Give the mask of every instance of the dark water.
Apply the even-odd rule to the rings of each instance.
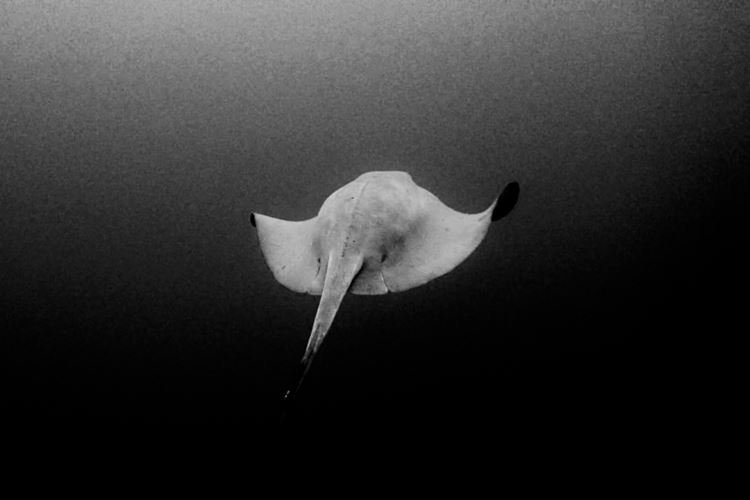
[[[543,432],[594,437],[674,429],[682,416],[716,398],[716,362],[733,349],[725,338],[746,300],[728,286],[746,283],[746,241],[748,132],[750,11],[743,2],[545,2],[377,2],[304,4],[293,2],[81,2],[20,2],[0,7],[0,320],[6,387],[3,413],[40,425],[149,423],[240,424],[259,434],[276,424],[279,400],[302,356],[318,298],[295,294],[278,285],[264,264],[249,217],[251,210],[286,219],[311,218],[331,192],[369,169],[402,169],[456,210],[482,211],[507,182],[519,181],[522,193],[515,211],[492,227],[479,249],[455,271],[418,289],[376,297],[348,296],[306,382],[290,424],[365,429],[434,429],[458,435],[472,428],[513,437]]]

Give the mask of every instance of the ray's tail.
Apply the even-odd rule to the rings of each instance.
[[[293,407],[294,400],[311,366],[313,360],[332,324],[340,305],[352,282],[360,270],[362,263],[361,257],[348,259],[341,256],[341,252],[330,252],[323,290],[310,336],[294,383],[284,394],[282,404],[282,420]]]

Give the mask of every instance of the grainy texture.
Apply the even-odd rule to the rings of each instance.
[[[748,173],[748,80],[748,2],[646,1],[590,2],[476,1],[197,2],[0,1],[0,305],[6,414],[42,424],[136,421],[239,422],[254,430],[277,418],[279,396],[297,365],[319,299],[292,294],[277,284],[261,259],[249,214],[256,210],[289,220],[303,220],[335,189],[366,170],[405,170],[448,205],[464,213],[480,212],[508,180],[517,180],[524,192],[512,216],[454,273],[403,294],[347,298],[299,401],[298,421],[330,428],[376,422],[381,429],[432,427],[455,433],[468,428],[487,434],[526,436],[543,430],[596,439],[613,431],[647,432],[705,405],[706,387],[719,388],[708,365],[731,349],[731,322],[744,305],[728,285],[745,280]]]

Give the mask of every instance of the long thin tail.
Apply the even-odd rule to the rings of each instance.
[[[362,265],[362,258],[350,259],[342,258],[339,252],[332,252],[329,259],[322,295],[304,355],[302,359],[296,381],[285,394],[283,399],[284,409],[282,416],[288,411],[310,368],[313,360],[332,324],[344,296],[347,292],[351,283],[359,271]]]

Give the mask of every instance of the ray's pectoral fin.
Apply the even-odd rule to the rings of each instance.
[[[382,276],[388,290],[394,292],[406,290],[426,283],[452,270],[462,262],[474,251],[485,236],[491,222],[507,215],[517,203],[520,189],[516,182],[509,184],[487,210],[476,214],[466,214],[458,212],[445,205],[436,197],[420,187],[421,194],[424,198],[424,212],[411,231],[405,235],[400,245],[391,252],[388,259],[382,263]]]
[[[278,282],[293,291],[303,293],[320,294],[322,290],[323,274],[321,270],[322,265],[314,247],[315,226],[317,218],[313,218],[305,221],[288,221],[274,218],[253,212],[251,216],[251,224],[256,227],[262,252],[268,266]]]

